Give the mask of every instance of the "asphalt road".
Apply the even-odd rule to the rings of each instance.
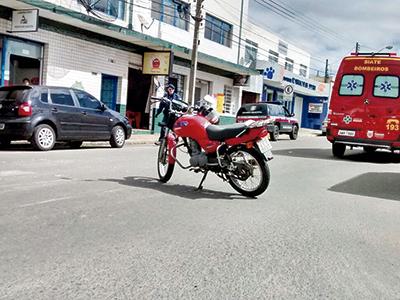
[[[0,151],[0,299],[311,299],[321,298],[342,299],[400,299],[400,156],[383,152],[367,155],[355,150],[342,161],[331,158],[329,143],[322,137],[304,137],[297,141],[282,140],[273,144],[275,159],[270,162],[271,180],[269,189],[257,199],[244,198],[215,176],[209,176],[205,183],[205,190],[196,193],[195,188],[202,176],[177,169],[169,184],[161,184],[156,180],[156,146],[129,146],[122,149],[98,148],[60,149],[45,153],[31,151],[28,147],[19,146],[9,151]]]

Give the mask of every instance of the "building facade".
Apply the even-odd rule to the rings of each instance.
[[[94,1],[68,0],[3,0],[0,4],[0,13],[1,85],[21,84],[24,78],[28,78],[32,84],[41,84],[81,88],[100,99],[110,107],[117,110],[131,118],[133,127],[140,129],[155,129],[153,115],[154,108],[149,101],[149,96],[154,93],[151,75],[143,74],[143,54],[148,51],[172,51],[174,57],[170,75],[158,78],[163,82],[170,82],[177,86],[178,93],[185,99],[188,95],[191,51],[194,23],[191,17],[195,12],[195,4],[190,1],[168,0],[108,0]],[[248,0],[236,1],[204,1],[204,18],[200,29],[199,60],[195,91],[196,101],[208,93],[223,98],[224,123],[232,122],[237,111],[242,103],[265,100],[265,69],[256,69],[260,62],[273,60],[280,65],[284,65],[295,74],[302,74],[307,77],[310,64],[310,55],[289,43],[255,25],[248,18]],[[14,10],[38,10],[38,30],[33,32],[12,32]]]

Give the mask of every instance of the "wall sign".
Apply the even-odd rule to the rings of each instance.
[[[12,17],[11,32],[34,32],[38,30],[39,16],[39,10],[37,9],[31,9],[27,10],[14,10],[12,13]]]
[[[323,111],[323,104],[321,103],[310,103],[309,102],[308,113],[314,113],[321,114]]]
[[[293,99],[294,90],[293,86],[289,84],[284,87],[283,100],[286,101],[292,101]]]
[[[173,56],[172,52],[168,51],[160,51],[158,52],[144,52],[143,59],[143,68],[142,73],[152,75],[170,75],[173,63]]]

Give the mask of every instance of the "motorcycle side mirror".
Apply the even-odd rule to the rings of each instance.
[[[153,78],[153,82],[156,90],[156,93],[157,97],[162,97],[164,93],[164,88],[163,86],[158,79],[154,76]]]
[[[106,108],[105,104],[101,103],[100,104],[100,105],[98,109],[102,111],[105,111],[106,109]]]
[[[156,77],[153,77],[153,81],[156,88],[157,90],[160,86],[161,88],[161,83],[159,81]]]

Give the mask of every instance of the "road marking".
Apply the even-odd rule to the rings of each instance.
[[[33,206],[49,203],[54,202],[65,200],[73,198],[72,196],[69,196],[65,197],[55,198],[38,202],[36,202],[25,204],[17,207],[22,208]]]
[[[36,173],[28,171],[14,170],[10,170],[8,171],[0,171],[0,177],[14,176],[25,175],[31,175]]]

